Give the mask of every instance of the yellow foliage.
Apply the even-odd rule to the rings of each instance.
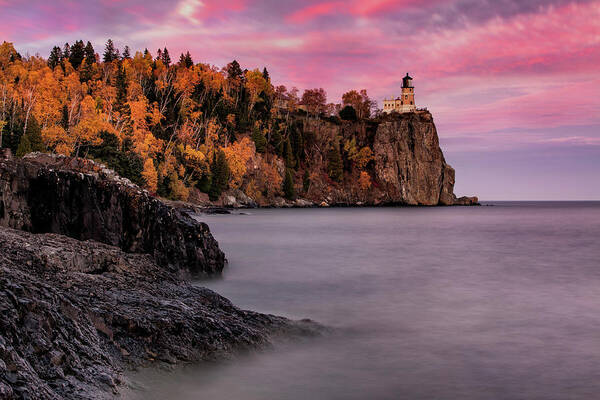
[[[355,162],[357,166],[361,170],[365,168],[370,161],[374,159],[373,153],[371,149],[368,147],[363,147],[356,155],[354,159]]]
[[[241,186],[244,175],[246,174],[247,164],[249,160],[254,154],[254,147],[252,141],[247,137],[245,137],[228,147],[223,149],[225,153],[230,171],[230,187],[236,189]]]
[[[149,158],[144,161],[144,167],[142,172],[142,176],[145,182],[146,182],[146,186],[150,192],[156,193],[158,182],[158,177],[157,172],[154,166],[154,163],[152,159]]]
[[[189,189],[185,185],[178,177],[174,172],[168,177],[170,178],[169,185],[170,192],[172,197],[177,200],[187,201],[189,194]]]
[[[360,174],[359,181],[358,179],[359,187],[360,187],[362,191],[366,191],[370,188],[372,184],[371,179],[368,173],[364,171],[363,170]]]
[[[57,125],[54,125],[47,127],[42,130],[42,138],[45,144],[48,148],[53,149],[57,153],[67,155],[71,155],[74,150],[75,141],[75,137],[68,134],[61,126]]]

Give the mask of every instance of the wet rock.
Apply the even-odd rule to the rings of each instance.
[[[174,364],[228,357],[238,350],[269,345],[276,335],[284,334],[293,337],[314,334],[320,330],[312,321],[293,322],[284,318],[237,309],[226,299],[207,289],[190,285],[181,279],[179,273],[158,265],[152,255],[125,253],[120,248],[93,241],[79,241],[59,234],[35,234],[0,227],[0,399],[110,399],[124,386],[123,372],[127,369],[159,363]]]
[[[464,196],[454,200],[454,205],[467,206],[480,205],[478,198],[479,197],[470,197]]]
[[[24,230],[36,233],[58,233],[82,240],[91,239],[118,247],[127,252],[151,254],[157,263],[166,268],[188,274],[219,275],[224,266],[225,258],[207,225],[192,218],[188,210],[167,205],[104,166],[89,160],[37,153],[31,153],[22,159],[12,158],[0,158],[0,226]]]

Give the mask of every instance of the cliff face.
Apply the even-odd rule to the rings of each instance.
[[[382,190],[382,201],[412,205],[454,205],[455,197],[453,193],[454,179],[454,169],[446,163],[440,146],[436,128],[429,113],[412,113],[395,118],[389,118],[383,121],[378,125],[373,142],[373,149],[375,156],[374,170],[377,182]]]
[[[455,170],[446,163],[439,141],[432,115],[424,110],[412,113],[385,115],[376,118],[357,121],[343,121],[338,118],[317,118],[299,115],[292,116],[289,124],[295,128],[288,134],[294,141],[292,167],[286,166],[293,174],[297,199],[292,201],[278,197],[277,193],[267,196],[256,192],[256,182],[264,181],[264,176],[272,176],[272,172],[265,170],[265,163],[273,167],[281,177],[286,173],[285,153],[280,156],[269,154],[264,163],[265,155],[255,154],[247,164],[247,173],[240,188],[226,192],[216,204],[231,207],[273,206],[277,207],[323,205],[421,205],[425,206],[472,205],[478,202],[477,197],[465,197],[457,199],[453,192],[455,180]],[[331,149],[339,149],[338,167],[342,172],[335,175],[331,174]],[[200,203],[211,205],[206,196]]]
[[[40,233],[57,233],[81,240],[90,239],[118,247],[127,252],[151,254],[156,262],[166,268],[184,273],[213,275],[220,273],[224,265],[224,255],[213,238],[207,225],[196,221],[184,211],[168,206],[101,165],[88,160],[39,154],[31,154],[22,159],[10,158],[0,159],[0,226]]]
[[[368,148],[372,150],[373,159],[364,168],[371,180],[371,186],[366,190],[358,185],[360,174],[347,158],[347,152],[342,151],[344,158],[344,179],[340,182],[333,182],[325,178],[316,181],[305,197],[318,204],[324,201],[328,203],[379,205],[384,204],[417,205],[433,206],[438,205],[468,205],[477,204],[477,197],[457,199],[454,193],[455,173],[453,168],[447,164],[439,144],[439,139],[432,115],[428,111],[402,114],[384,115],[376,119],[354,122],[343,121],[339,124],[325,121],[313,121],[305,125],[305,131],[316,132],[316,136],[322,138],[309,152],[309,165],[316,165],[322,177],[327,165],[326,153],[322,149],[327,149],[339,140],[342,144],[354,141],[357,148]]]

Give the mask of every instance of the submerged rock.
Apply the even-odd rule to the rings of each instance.
[[[159,266],[151,255],[127,253],[116,247],[92,241],[80,241],[57,234],[35,234],[0,227],[0,399],[96,399],[113,398],[124,385],[123,370],[155,363],[175,364],[230,356],[237,349],[267,345],[275,334],[307,335],[319,331],[315,324],[307,321],[293,322],[284,318],[237,309],[226,299],[207,289],[193,286],[181,280],[178,273]]]
[[[40,233],[58,233],[81,240],[91,239],[121,248],[126,252],[151,254],[158,265],[187,274],[200,274],[211,275],[220,274],[224,266],[225,258],[206,224],[196,221],[185,208],[172,207],[157,199],[128,180],[120,177],[113,171],[100,164],[84,159],[36,153],[32,153],[21,159],[6,157],[0,160],[0,226]]]

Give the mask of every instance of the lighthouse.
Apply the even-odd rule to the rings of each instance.
[[[384,99],[384,105],[383,112],[387,113],[396,112],[400,113],[415,112],[416,108],[414,94],[414,87],[412,83],[413,78],[407,73],[405,77],[402,80],[402,84],[401,93],[400,97],[388,99]]]

